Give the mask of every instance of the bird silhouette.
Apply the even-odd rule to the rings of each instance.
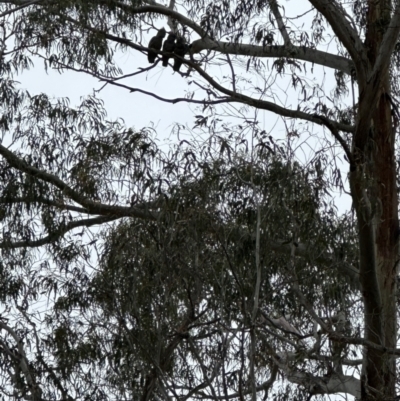
[[[150,49],[154,49],[158,51],[161,50],[163,38],[166,36],[166,30],[162,27],[158,32],[156,36],[152,37],[150,41],[148,46]],[[149,63],[154,63],[157,53],[149,49],[148,54],[148,59]]]
[[[187,46],[185,44],[184,38],[180,37],[179,37],[175,46],[174,53],[178,56],[182,57],[183,58],[187,50]],[[180,68],[183,62],[181,58],[177,57],[175,57],[173,69],[175,71],[179,71]]]
[[[164,42],[163,47],[163,51],[172,53],[174,51],[175,47],[175,42],[176,36],[174,33],[170,33],[168,36],[168,37]],[[167,55],[163,55],[162,58],[162,64],[165,68],[168,64],[168,61],[171,56]]]

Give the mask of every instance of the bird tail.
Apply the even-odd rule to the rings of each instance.
[[[174,71],[179,71],[182,64],[182,61],[175,60],[175,62],[173,68]]]

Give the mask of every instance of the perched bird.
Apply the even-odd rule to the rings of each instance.
[[[152,38],[151,39],[148,45],[149,48],[154,49],[158,51],[161,50],[163,38],[164,38],[166,34],[166,29],[162,28],[158,31],[157,35]],[[149,63],[154,63],[157,53],[150,50],[148,52],[148,59]]]
[[[179,37],[175,46],[174,53],[178,56],[182,57],[183,58],[187,50],[187,46],[185,44],[184,38],[180,37]],[[179,71],[180,68],[183,62],[179,57],[175,57],[173,69],[175,71]]]
[[[168,36],[168,37],[164,42],[163,47],[163,51],[172,53],[174,51],[175,47],[175,42],[176,36],[174,33],[170,33]],[[169,55],[163,55],[162,58],[162,64],[165,68],[168,64],[168,61],[170,57]]]

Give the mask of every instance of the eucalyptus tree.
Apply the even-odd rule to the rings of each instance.
[[[0,2],[1,59],[0,184],[1,241],[0,390],[3,399],[50,400],[188,400],[301,399],[338,394],[363,400],[396,400],[398,363],[397,282],[399,243],[396,135],[398,127],[400,0],[252,0],[224,1],[192,0],[164,2],[127,0],[9,0]],[[44,68],[88,74],[102,82],[157,104],[186,102],[196,108],[192,130],[177,120],[177,142],[167,151],[159,149],[152,130],[127,128],[122,120],[110,121],[96,92],[72,107],[67,99],[53,99],[45,93],[33,96],[17,83],[17,74],[44,63]],[[132,85],[131,77],[170,80],[170,74],[181,83],[182,96],[173,99]],[[176,36],[179,47],[174,54],[147,48],[147,40],[164,26]],[[285,129],[284,139],[262,127],[258,121],[259,115],[278,116]],[[117,61],[120,51],[144,63],[138,69],[124,74]],[[338,214],[334,196],[337,191],[350,195],[353,204],[347,213]],[[171,65],[157,78],[151,73],[161,71],[162,55]],[[290,100],[282,101],[282,85],[290,86]],[[153,65],[146,62],[148,51],[157,55]],[[335,80],[331,87],[321,73]],[[182,139],[189,131],[192,139]],[[298,15],[292,11],[301,4]]]

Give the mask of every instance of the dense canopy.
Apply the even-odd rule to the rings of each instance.
[[[0,400],[138,400],[142,401],[199,400],[305,400],[338,396],[365,401],[394,401],[398,392],[398,282],[398,132],[400,0],[185,0],[166,3],[149,0],[0,0],[0,143]],[[95,77],[93,93],[83,93],[79,105],[47,93],[33,94],[17,81],[29,69],[57,70],[62,81],[67,71]],[[132,95],[132,109],[145,102],[149,112],[148,127],[131,127],[121,118],[111,120],[101,97],[104,85]],[[173,124],[168,147],[160,139],[170,134],[153,129],[159,107],[186,102],[194,113]],[[133,63],[121,65],[121,53]],[[344,199],[352,199],[345,211]]]

